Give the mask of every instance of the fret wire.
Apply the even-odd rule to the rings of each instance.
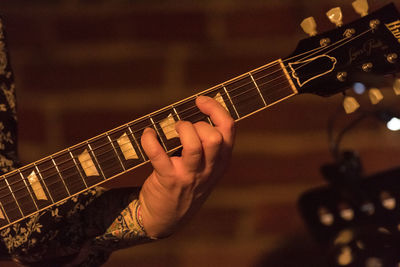
[[[5,211],[3,204],[2,204],[0,200],[0,207],[3,213],[6,218],[6,221],[7,219],[8,223],[12,223],[11,222],[6,212]]]
[[[8,181],[6,177],[4,180],[6,183],[12,195],[19,210],[23,218],[25,216],[21,208],[20,207],[20,206],[12,189],[10,186]]]
[[[55,202],[45,182],[42,175],[37,166],[36,163],[33,163],[34,167],[38,173],[38,174],[40,178],[43,182],[44,186],[46,189],[46,190],[48,193],[52,202],[55,203]]]
[[[162,139],[162,137],[158,130],[154,121],[152,118],[152,117],[149,116],[148,118],[149,118],[154,127],[156,132],[158,135],[162,145],[163,145],[163,146],[165,150],[165,151],[169,151],[168,150]]]
[[[126,170],[119,155],[118,154],[116,149],[114,145],[112,140],[109,135],[107,131],[106,135],[108,139],[111,144],[116,155],[124,171]]]
[[[131,133],[133,133],[130,129]],[[39,175],[41,175],[39,171]],[[263,109],[262,107],[260,110]],[[153,124],[154,124],[154,121],[153,121]],[[74,159],[74,157],[72,157]],[[79,170],[79,167],[78,170]],[[135,140],[135,141],[137,141]],[[253,79],[254,80],[254,79]],[[278,102],[278,101],[277,102]],[[274,102],[275,103],[275,102]],[[253,112],[254,113],[254,112]],[[209,119],[209,118],[208,118]],[[157,129],[157,128],[156,128]],[[134,139],[135,139],[135,138]],[[140,149],[140,148],[139,148]],[[75,160],[74,161],[75,161]],[[76,164],[76,163],[75,163]],[[43,178],[42,179],[43,179]]]
[[[173,105],[172,104],[172,108],[178,119],[181,120],[181,119],[177,111]]]
[[[103,172],[102,168],[99,163],[96,156],[95,157],[95,153],[94,153],[92,148],[91,147],[91,146],[87,140],[86,143],[89,148],[89,152],[93,155],[93,159],[94,158],[96,162],[99,167],[99,169],[104,179],[105,181],[106,179],[106,178]]]
[[[225,86],[223,86],[223,89],[231,104],[233,108],[236,115],[237,115],[238,119],[240,118],[238,111],[236,109],[235,105],[234,105],[232,100]]]
[[[84,182],[85,187],[88,188],[88,186],[84,177],[81,172],[79,168],[79,166],[76,161],[73,154],[72,153],[69,147],[67,150],[73,161],[76,169],[77,169],[79,174],[80,174],[81,177],[83,182]]]
[[[39,207],[38,207],[34,198],[31,191],[29,186],[26,181],[26,180],[20,170],[18,170],[19,175],[20,173],[21,178],[25,185],[25,186],[27,189],[30,195],[37,210],[39,210]]]
[[[154,121],[153,120],[153,122],[154,122]],[[132,131],[131,130],[131,132],[132,132]]]
[[[258,86],[251,73],[250,71],[249,73],[248,73],[253,82],[256,87],[257,90],[260,95],[263,102],[266,107],[267,105],[267,104]]]
[[[130,132],[133,132],[131,130],[130,128]]]
[[[130,126],[127,126],[128,130],[129,130],[130,134],[132,137],[141,155],[143,160],[145,160],[145,157],[135,136],[133,131],[132,130]]]
[[[55,168],[56,169],[59,176],[61,180],[64,185],[69,196],[71,196],[71,194],[68,187],[65,182],[61,174],[57,165],[52,156],[50,156],[50,158]]]
[[[262,109],[258,109],[261,110],[265,108],[260,108]],[[258,112],[256,111],[252,113]],[[278,102],[280,101],[275,101]],[[294,95],[293,93],[292,95]],[[274,103],[275,103],[275,102],[274,101]],[[130,131],[131,131],[131,130],[130,129]]]

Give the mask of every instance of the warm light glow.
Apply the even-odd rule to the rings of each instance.
[[[396,117],[394,117],[388,121],[387,124],[387,128],[392,131],[396,131],[400,130],[400,119]]]

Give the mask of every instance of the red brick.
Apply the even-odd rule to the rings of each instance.
[[[321,164],[330,161],[330,156],[326,150],[320,153],[312,153],[305,151],[305,154],[300,157],[297,155],[281,155],[281,156],[249,154],[243,155],[239,155],[235,154],[227,173],[221,181],[222,186],[226,185],[237,186],[242,186],[262,184],[291,184],[321,182],[322,178],[319,173],[319,168]]]
[[[8,13],[5,10],[3,17],[4,24],[6,32],[7,40],[9,47],[13,49],[17,47],[35,47],[35,49],[39,49],[44,46],[48,45],[46,42],[47,38],[43,34],[43,29],[50,23],[47,19],[40,16],[11,12],[13,13]]]
[[[32,65],[28,65],[23,68],[23,73],[18,76],[24,89],[34,91],[69,91],[76,90],[74,91],[86,90],[90,88],[98,90],[113,90],[113,88],[140,88],[159,87],[162,82],[162,78],[164,63],[164,59],[137,59],[129,61],[115,63],[102,61],[96,62],[83,63],[80,65],[70,65],[54,62],[45,62],[42,64]]]
[[[272,60],[272,57],[269,59],[265,57],[261,57],[256,55],[230,56],[221,51],[207,51],[204,47],[204,51],[198,52],[203,56],[194,57],[188,60],[186,69],[185,70],[185,76],[187,87],[195,88],[201,86],[200,90],[204,90],[210,87],[226,81],[239,75],[266,64],[267,63]]]
[[[183,228],[179,233],[180,238],[188,236],[197,239],[217,238],[216,239],[222,238],[226,240],[233,239],[237,230],[239,220],[242,215],[239,209],[226,208],[204,208],[200,209],[200,210],[192,220],[186,225]]]
[[[118,35],[118,31],[120,18],[110,12],[111,13],[102,16],[90,15],[92,14],[82,15],[74,14],[70,16],[62,16],[55,22],[55,26],[57,34],[58,40],[62,42],[77,42],[75,41],[84,42],[91,41],[91,42],[120,40],[123,37]]]
[[[22,106],[18,108],[18,137],[20,142],[34,142],[43,143],[46,141],[47,135],[46,131],[47,127],[51,127],[50,125],[46,125],[45,114],[43,114],[41,110],[27,109]]]
[[[99,110],[88,111],[84,112],[71,112],[65,113],[62,117],[62,125],[66,143],[72,145],[90,138],[124,124],[138,118],[133,112],[128,112],[107,110],[103,110],[99,109]],[[140,115],[145,115],[145,113]]]
[[[344,110],[341,106],[342,100],[342,96],[327,98],[311,95],[299,95],[283,101],[239,122],[238,125],[239,130],[250,131],[265,131],[269,132],[292,131],[327,132],[328,121],[334,114],[338,115],[335,120],[335,132],[338,131],[362,114],[358,112],[351,114],[345,114]],[[375,130],[383,124],[371,116],[357,125],[354,129],[366,129]],[[367,102],[365,106],[371,106]]]
[[[275,204],[265,205],[257,207],[255,217],[255,230],[257,234],[266,235],[278,233],[293,233],[297,230],[302,227],[302,220],[297,210],[297,203],[281,203],[279,204]]]
[[[76,42],[114,40],[159,41],[163,42],[180,41],[197,42],[206,38],[206,15],[200,11],[173,11],[153,10],[149,9],[140,11],[129,10],[121,14],[121,12],[111,13],[102,16],[89,14],[81,15],[76,15],[69,17],[64,17],[60,18],[57,24],[58,34],[61,42]]]
[[[299,14],[297,11],[295,6],[273,6],[271,5],[267,7],[249,7],[238,9],[227,15],[226,21],[227,27],[227,37],[236,39],[245,38],[258,38],[267,39],[271,35],[289,35],[295,33],[300,22],[298,18]]]

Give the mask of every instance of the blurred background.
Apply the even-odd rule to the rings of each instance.
[[[1,0],[0,9],[8,36],[9,51],[15,74],[18,102],[19,128],[19,152],[23,163],[28,163],[84,140],[274,60],[291,54],[299,40],[307,37],[298,25],[305,17],[314,16],[320,32],[335,28],[324,15],[331,7],[342,6],[345,23],[360,17],[352,9],[350,0],[282,0],[260,1],[238,0],[204,1],[148,0]],[[327,122],[341,104],[342,96],[323,98],[312,95],[301,95],[282,102],[237,124],[237,140],[231,167],[197,216],[178,233],[167,239],[114,253],[106,266],[320,266],[318,247],[308,234],[297,208],[297,200],[302,192],[325,183],[319,171],[321,165],[332,161],[327,140]],[[388,131],[383,124],[372,119],[366,121],[346,136],[342,146],[359,152],[367,174],[399,166],[400,134]],[[386,103],[399,103],[391,90],[383,90]],[[356,115],[345,116],[340,110],[337,130]],[[137,185],[142,182],[150,168],[143,168],[137,171]],[[370,1],[371,9],[377,9],[390,1]],[[15,266],[4,263],[0,266]]]

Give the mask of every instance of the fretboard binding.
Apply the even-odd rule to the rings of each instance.
[[[222,89],[224,90],[226,98],[230,103],[232,108],[228,112],[235,113],[231,115],[236,115],[237,119],[234,121],[238,121],[285,99],[297,93],[293,93],[279,100],[274,102],[274,99],[272,99],[273,104],[267,104],[261,91],[257,83],[252,74],[252,72],[257,71],[263,72],[273,64],[276,64],[276,62],[272,62],[257,69],[239,76],[219,85],[213,87],[203,91],[196,95],[187,98],[176,103],[166,107],[154,112],[121,126],[107,132],[106,135],[111,144],[112,148],[108,147],[108,151],[114,151],[117,156],[120,163],[122,167],[123,171],[118,173],[119,174],[114,174],[107,178],[104,173],[109,169],[105,168],[109,165],[99,165],[104,163],[103,158],[105,157],[100,157],[101,154],[96,155],[95,151],[92,148],[91,144],[98,149],[98,148],[93,141],[97,141],[96,137],[104,137],[104,134],[95,137],[59,152],[47,158],[44,160],[48,159],[52,161],[62,181],[62,183],[67,191],[69,196],[65,197],[61,200],[55,202],[51,193],[48,187],[45,182],[46,177],[42,177],[48,173],[41,173],[35,163],[33,163],[40,179],[40,183],[43,183],[44,187],[50,198],[53,203],[37,211],[30,214],[31,215],[46,209],[71,197],[77,195],[103,183],[104,182],[130,170],[134,169],[149,162],[146,157],[136,137],[136,134],[141,133],[142,129],[139,129],[136,133],[132,130],[131,126],[137,123],[143,123],[147,119],[152,123],[148,126],[153,126],[159,138],[159,140],[166,152],[170,152],[180,148],[181,144],[175,147],[168,149],[164,140],[163,136],[160,131],[158,126],[153,118],[156,115],[161,115],[163,111],[172,110],[178,120],[182,119],[178,111],[182,108],[179,105],[183,104],[182,107],[187,104],[192,104],[196,96],[203,95],[209,95]],[[245,110],[241,117],[239,114],[239,110],[242,114],[241,106],[236,107],[232,98],[234,95],[231,96],[228,88],[223,84],[233,84],[237,82],[240,88],[240,83],[242,79],[250,76],[251,80],[248,84],[254,83],[255,88],[257,89],[258,93],[261,96],[262,104],[260,100],[258,105],[252,109],[248,111]],[[121,158],[118,150],[117,152],[118,147],[114,146],[111,136],[115,135],[121,130],[126,131],[127,128],[130,134],[128,135],[131,139],[130,142],[135,145],[134,149],[138,149],[139,154],[143,157],[138,161],[142,161],[131,168],[125,167],[124,163],[128,161]],[[90,180],[86,181],[86,178],[80,168],[79,162],[76,160],[74,155],[72,151],[76,152],[75,149],[80,149],[85,142],[89,150],[89,155],[95,161],[92,161],[95,168],[99,169],[104,179],[102,181],[98,181],[93,184]],[[72,188],[70,191],[67,186],[69,180],[64,181],[63,177],[62,168],[58,168],[57,162],[52,156],[64,155],[68,155],[68,152],[71,158],[58,164],[62,164],[64,162],[72,161],[75,168],[74,175],[81,177],[85,187],[81,186],[78,191],[71,196]],[[26,217],[23,212],[17,201],[16,196],[13,192],[6,178],[5,180],[8,187],[13,197],[17,204],[22,216]],[[24,179],[24,183],[32,199],[33,195],[26,181]],[[6,212],[3,205],[0,207],[4,210],[3,212],[9,223],[12,223]],[[212,126],[213,124],[209,116],[204,116]],[[254,87],[247,91],[241,93],[251,92],[251,91],[255,92]],[[39,209],[38,205],[41,203],[36,203],[33,198],[36,209]],[[189,106],[189,109],[183,111],[189,110],[193,108],[193,106]],[[291,79],[287,77],[290,85]],[[16,219],[13,223],[22,219]],[[227,103],[228,105],[228,101],[221,99]],[[265,107],[261,107],[263,102]],[[199,119],[199,117],[196,117],[195,121]],[[103,144],[99,144],[106,146],[106,142]],[[57,184],[61,187],[61,182]],[[242,103],[239,101],[237,105]],[[112,133],[110,137],[108,133]],[[88,186],[89,182],[92,185]],[[2,229],[7,226],[3,226],[5,227],[0,227]],[[274,94],[274,91],[270,92]],[[201,121],[204,118],[200,118]],[[40,163],[42,161],[36,161]],[[11,175],[14,172],[10,172]],[[195,114],[196,116],[198,109]],[[74,192],[77,190],[73,190]],[[242,88],[246,89],[245,87]]]

